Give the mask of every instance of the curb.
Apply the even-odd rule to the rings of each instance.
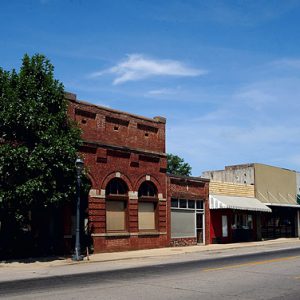
[[[128,260],[170,256],[203,252],[209,252],[229,250],[244,248],[250,248],[283,244],[300,242],[299,238],[283,239],[274,240],[244,243],[226,244],[213,244],[200,246],[172,247],[140,250],[120,252],[100,253],[90,255],[88,260],[86,257],[81,261],[73,261],[69,258],[60,260],[47,261],[45,262],[41,261],[31,262],[22,261],[0,262],[0,270],[9,269],[22,269],[44,267],[71,266],[73,265],[105,262],[120,261]]]

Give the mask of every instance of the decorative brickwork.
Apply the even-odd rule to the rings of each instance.
[[[169,204],[166,193],[167,189],[166,171],[167,163],[165,151],[165,125],[166,121],[163,117],[146,118],[75,100],[77,96],[67,93],[66,97],[69,101],[68,115],[76,121],[82,130],[82,135],[84,142],[80,150],[92,184],[92,188],[89,197],[89,225],[95,252],[120,251],[125,250],[164,247],[170,244],[168,231],[169,225],[169,215],[168,210]],[[107,194],[106,189],[108,185],[115,177],[122,181],[128,190],[126,195],[111,195],[108,201],[124,202],[125,212],[125,230],[107,231]],[[139,202],[138,191],[141,184],[146,181],[151,181],[157,189],[157,196],[150,198],[154,205],[155,228],[150,230],[139,230],[138,218],[139,212]],[[115,224],[111,226],[120,226]],[[112,215],[116,212],[112,211]]]

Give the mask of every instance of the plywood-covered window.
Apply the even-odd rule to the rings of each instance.
[[[156,209],[158,200],[157,193],[157,189],[155,185],[150,181],[146,181],[141,184],[141,185],[138,191],[139,200],[138,209],[138,216],[139,230],[155,230],[156,228]]]
[[[107,231],[123,231],[126,229],[125,214],[125,201],[108,200],[107,202],[106,200],[106,225]]]
[[[140,202],[138,208],[138,215],[139,229],[144,230],[153,230],[156,228],[155,223],[155,210],[154,203],[150,202]]]

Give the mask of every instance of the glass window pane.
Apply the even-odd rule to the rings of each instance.
[[[187,206],[187,200],[183,199],[180,199],[179,202],[180,208],[186,208]]]
[[[198,229],[203,228],[203,214],[201,213],[197,213],[196,216],[196,222],[197,222],[196,224]]]
[[[203,209],[203,201],[199,200],[196,202],[196,208],[199,209]]]
[[[188,208],[193,209],[195,208],[195,201],[191,200],[188,200]]]
[[[157,190],[155,186],[152,182],[148,181],[146,181],[142,183],[138,191],[138,196],[140,197],[145,196],[149,197],[153,197],[157,196]]]
[[[113,178],[108,184],[106,188],[106,194],[109,195],[126,195],[128,191],[126,184],[122,180],[118,178]]]
[[[178,199],[172,198],[171,199],[171,207],[177,208],[178,206]]]
[[[247,224],[249,228],[249,229],[253,229],[253,220],[252,215],[248,215],[248,224]]]

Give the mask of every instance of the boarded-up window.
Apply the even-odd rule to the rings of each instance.
[[[125,202],[123,201],[106,201],[106,223],[107,231],[124,231],[125,229]]]
[[[172,238],[191,237],[195,237],[195,211],[183,210],[172,210],[171,213],[171,236]]]
[[[138,208],[138,215],[139,229],[142,230],[154,230],[155,228],[155,204],[152,202],[140,202]]]

